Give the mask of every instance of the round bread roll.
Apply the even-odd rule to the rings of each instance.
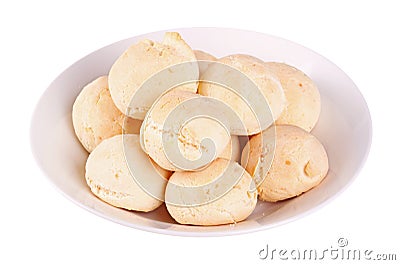
[[[221,158],[238,162],[240,161],[241,151],[239,137],[235,135],[231,135],[231,140],[223,151],[219,156]]]
[[[265,103],[249,102],[250,106],[238,95],[234,92],[224,87],[213,82],[200,82],[198,92],[202,95],[216,98],[224,102],[234,110],[242,122],[247,131],[242,131],[242,124],[238,125],[233,124],[231,129],[233,134],[238,135],[252,135],[256,134],[270,126],[280,115],[285,106],[286,101],[282,87],[277,77],[265,66],[264,62],[254,57],[247,55],[237,54],[221,58],[217,61],[218,63],[210,65],[208,69],[202,77],[202,80],[212,81],[217,80],[221,80],[221,76],[226,76],[228,82],[234,85],[238,85],[243,90],[243,94],[247,93],[254,97],[259,97],[250,91],[254,86],[252,82],[250,87],[242,87],[250,84],[243,85],[248,78],[256,85],[255,89],[260,89],[260,96],[264,96],[266,102],[269,106],[271,113],[267,112]],[[233,74],[231,68],[234,68],[244,75]],[[268,115],[257,118],[266,111]],[[222,67],[221,64],[226,65],[230,67]]]
[[[313,129],[318,120],[321,108],[321,104],[320,95],[317,87],[311,79],[306,74],[292,66],[283,63],[271,62],[266,62],[267,67],[278,76],[284,90],[287,101],[286,107],[276,121],[276,125],[284,124],[295,125],[309,132]]]
[[[217,60],[217,58],[210,54],[200,50],[194,50],[194,54],[195,54],[197,60],[201,62],[199,62],[199,68],[200,78],[201,80],[201,76],[204,74],[208,67],[210,63],[211,63]]]
[[[94,194],[102,200],[114,206],[130,210],[148,212],[154,210],[162,204],[167,180],[171,173],[157,166],[141,149],[139,135],[127,134],[125,135],[117,135],[111,138],[105,140],[95,148],[88,158],[86,165],[86,172],[85,176],[87,183]],[[140,187],[136,180],[145,178],[151,181],[152,189],[146,192],[142,187],[147,185],[143,182]],[[129,153],[129,158],[134,160],[135,165],[139,165],[132,171],[133,164],[127,164],[127,153]],[[133,176],[134,172],[138,175]]]
[[[201,117],[197,117],[189,121],[183,117],[179,117],[175,114],[170,113],[181,104],[188,100],[201,98],[200,95],[185,91],[179,90],[172,90],[163,95],[153,105],[146,116],[141,128],[141,141],[143,150],[159,165],[165,169],[173,171],[196,170],[207,165],[222,153],[230,141],[230,134],[218,122],[212,119]],[[178,121],[187,122],[180,128],[168,129],[165,127],[167,118],[171,119],[172,116],[175,126],[179,126]],[[216,148],[211,148],[203,139],[210,139]],[[163,134],[170,137],[163,142]],[[180,150],[172,151],[176,144]],[[184,108],[185,113],[190,113],[190,109]]]
[[[327,154],[323,146],[316,137],[296,126],[286,125],[280,125],[271,127],[259,134],[252,137],[243,150],[242,159],[242,164],[254,179],[256,183],[260,199],[263,200],[273,202],[286,199],[297,196],[309,190],[319,184],[327,174],[329,167]]]
[[[252,213],[255,208],[257,201],[257,191],[252,184],[252,178],[238,163],[219,158],[201,171],[189,172],[177,172],[173,173],[166,187],[166,207],[171,216],[180,224],[205,225],[216,225],[234,223],[244,220]],[[221,187],[221,183],[215,184],[215,180],[222,178],[222,174],[228,170],[233,174],[224,176],[236,181],[234,185]],[[199,204],[188,205],[188,202],[195,201],[194,195],[197,197]],[[172,198],[178,198],[179,203],[171,203]],[[223,194],[221,189],[226,189]],[[209,199],[211,201],[204,201]],[[222,196],[218,195],[222,193]],[[213,196],[216,196],[213,200]]]
[[[143,120],[147,111],[155,100],[164,92],[168,89],[184,81],[193,80],[197,80],[199,76],[199,71],[197,61],[194,52],[185,42],[177,32],[166,32],[163,41],[159,43],[148,40],[143,40],[129,47],[116,61],[111,68],[109,75],[109,84],[111,95],[118,109],[130,117]],[[154,83],[151,87],[146,87],[146,91],[138,98],[133,99],[133,97],[150,77],[154,78]],[[190,82],[178,88],[196,93],[198,84],[195,82]],[[171,71],[163,71],[161,75],[154,77],[155,74],[168,68]],[[172,66],[185,63],[184,68]]]
[[[79,140],[83,146],[88,152],[92,152],[95,147],[103,140],[118,134],[126,133],[135,134],[139,134],[142,121],[129,118],[119,111],[112,100],[109,92],[107,76],[101,76],[84,87],[74,102],[72,114],[72,119],[75,132]]]

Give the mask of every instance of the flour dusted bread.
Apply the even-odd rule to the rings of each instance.
[[[154,75],[164,70],[162,76],[155,77],[161,80],[154,83],[157,85],[164,83],[169,83],[169,80],[182,78],[186,80],[198,80],[199,72],[197,61],[194,52],[185,42],[177,32],[167,32],[164,37],[163,41],[160,43],[149,40],[143,40],[129,47],[116,61],[111,68],[109,75],[109,84],[111,95],[118,109],[130,117],[143,120],[146,113],[155,99],[164,92],[153,86],[147,87],[144,95],[134,99],[135,94],[148,79],[154,78]],[[181,89],[193,92],[197,92],[197,82],[192,82],[179,87]],[[175,65],[185,63],[184,67],[172,68]],[[165,69],[170,68],[170,71]]]
[[[243,89],[242,94],[248,93],[255,98],[264,97],[264,103],[259,101],[250,102],[246,103],[239,95],[225,87],[212,82],[200,82],[198,92],[202,95],[215,98],[227,104],[237,115],[242,122],[239,124],[232,124],[231,130],[233,134],[240,135],[254,135],[265,129],[269,126],[279,117],[285,106],[286,102],[283,90],[278,78],[266,67],[263,61],[249,55],[237,54],[224,57],[217,60],[217,62],[209,66],[206,72],[202,76],[202,80],[220,80],[222,75],[228,83],[235,85]],[[256,96],[254,91],[249,91],[253,89],[259,91],[260,96]],[[258,116],[266,111],[270,115]],[[243,123],[245,131],[241,128]],[[232,68],[237,70],[236,72],[231,70]],[[249,78],[251,82],[246,82]]]
[[[251,177],[238,163],[219,158],[207,167],[199,171],[189,172],[175,172],[169,180],[166,190],[166,203],[167,209],[170,214],[177,222],[182,224],[203,225],[216,225],[234,223],[244,220],[253,212],[257,202],[257,192],[253,187]],[[212,185],[226,171],[230,172],[226,177],[239,180],[231,187],[229,185],[223,186],[224,181],[218,185]],[[197,198],[198,205],[191,205],[187,202],[195,202]],[[221,196],[215,194],[225,188],[225,192],[221,192]],[[180,192],[175,189],[182,189]],[[177,200],[180,203],[173,203]],[[208,197],[211,201],[206,201]],[[179,192],[180,196],[176,196]]]
[[[323,180],[327,173],[329,167],[327,154],[322,144],[312,135],[306,131],[296,126],[284,125],[277,125],[269,128],[260,134],[253,136],[247,144],[243,151],[241,163],[255,180],[258,186],[259,198],[262,200],[273,202],[286,199],[297,196],[309,190],[317,185]]]
[[[170,172],[162,169],[150,160],[150,159],[141,149],[139,135],[127,134],[125,135],[117,135],[111,138],[105,140],[97,146],[89,156],[86,165],[86,169],[85,178],[92,192],[98,197],[104,201],[114,206],[130,210],[147,212],[155,209],[163,203],[164,194],[166,183],[166,179],[170,176]],[[139,179],[143,180],[152,180],[151,189],[144,191],[145,181],[140,185],[137,183]],[[133,159],[135,164],[128,165],[126,158]]]
[[[274,72],[281,82],[287,101],[287,105],[279,117],[276,121],[276,124],[288,124],[300,127],[309,132],[313,129],[318,120],[321,108],[321,101],[319,92],[317,87],[315,84],[306,74],[292,66],[283,63],[273,62],[265,62],[266,66],[273,72]]]
[[[139,134],[141,123],[141,121],[129,118],[119,111],[112,100],[110,94],[108,87],[108,81],[107,76],[101,76],[84,87],[74,102],[72,114],[73,124],[75,132],[79,140],[86,150],[90,152],[103,140],[118,134],[127,133]]]

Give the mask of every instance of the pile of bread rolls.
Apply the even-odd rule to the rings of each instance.
[[[323,145],[310,133],[318,121],[321,107],[320,95],[317,87],[308,76],[296,68],[280,62],[265,62],[250,55],[235,54],[217,58],[203,51],[194,50],[175,32],[166,32],[162,42],[143,40],[132,45],[115,61],[107,76],[98,77],[82,89],[73,106],[72,120],[76,135],[82,145],[89,153],[85,169],[86,182],[94,195],[111,205],[129,210],[146,212],[153,211],[165,202],[169,214],[180,224],[203,225],[217,225],[235,223],[246,219],[254,211],[258,199],[271,202],[281,201],[298,196],[319,184],[328,173],[328,157]],[[231,74],[229,70],[223,71],[213,65],[222,65],[239,72],[254,83],[258,93],[264,98],[271,116],[271,121],[256,120],[258,108],[251,108],[245,100],[231,89],[212,82],[203,81]],[[222,126],[220,121],[197,115],[195,119],[183,121],[177,110],[187,113],[198,113],[203,108],[193,105],[201,100],[221,102],[240,118],[244,131],[232,126]],[[174,71],[181,71],[190,82],[176,84],[168,89],[152,89],[162,83],[169,84],[174,82]],[[173,68],[187,63],[188,68]],[[204,138],[213,141],[211,145]],[[241,86],[240,80],[234,85]],[[174,153],[180,160],[175,160]]]

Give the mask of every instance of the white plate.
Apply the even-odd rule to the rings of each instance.
[[[167,212],[164,206],[151,213],[137,213],[116,208],[101,201],[91,193],[85,182],[84,169],[87,154],[74,135],[71,118],[72,105],[77,95],[88,82],[101,75],[107,74],[112,64],[123,51],[132,44],[144,38],[159,40],[163,37],[164,31],[151,33],[120,41],[93,52],[72,65],[57,77],[46,90],[39,102],[32,118],[31,139],[33,153],[40,167],[54,185],[68,198],[80,206],[100,216],[121,224],[148,231],[175,235],[200,236],[229,235],[250,232],[266,229],[291,221],[307,214],[325,204],[346,188],[356,176],[366,159],[370,147],[372,130],[370,115],[365,101],[356,86],[348,76],[334,64],[320,55],[298,44],[276,37],[260,33],[233,29],[213,28],[187,28],[172,30],[178,31],[193,49],[201,49],[219,57],[230,54],[241,53],[250,54],[265,60],[286,62],[302,70],[312,78],[320,89],[322,101],[322,110],[318,124],[312,132],[325,146],[329,157],[330,169],[327,178],[317,187],[297,198],[277,203],[259,202],[255,210],[247,220],[234,225],[206,227],[180,225],[174,222]]]

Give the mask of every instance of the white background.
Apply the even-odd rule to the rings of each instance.
[[[164,1],[36,1],[2,1],[0,5],[1,127],[1,187],[0,264],[140,264],[144,263],[205,264],[268,264],[258,258],[258,252],[268,243],[271,247],[288,248],[325,248],[336,244],[338,237],[346,237],[353,248],[367,248],[386,253],[395,252],[400,261],[399,197],[400,189],[399,151],[400,147],[399,112],[400,69],[399,34],[400,17],[394,1],[240,1]],[[341,196],[323,208],[299,220],[270,230],[237,236],[213,238],[186,238],[162,235],[140,231],[113,223],[81,209],[58,193],[41,173],[32,158],[29,142],[30,119],[36,102],[49,84],[61,71],[88,53],[118,40],[144,33],[163,29],[194,26],[230,27],[264,32],[291,40],[314,50],[336,63],[355,81],[369,105],[373,123],[373,143],[367,163],[356,180]]]

